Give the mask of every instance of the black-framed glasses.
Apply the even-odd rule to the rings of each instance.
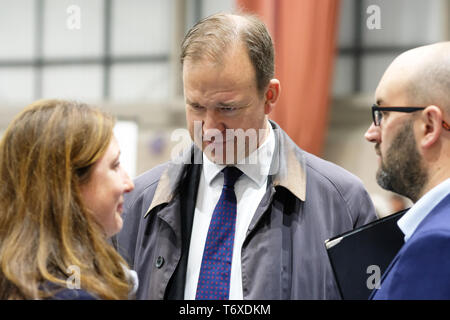
[[[394,106],[380,107],[379,105],[375,104],[373,105],[372,106],[372,112],[373,122],[375,126],[379,126],[383,117],[382,112],[387,111],[410,113],[421,110],[423,110],[427,107],[418,107],[410,106],[400,107]],[[442,125],[445,130],[450,131],[450,125],[448,124],[444,121],[442,121]]]

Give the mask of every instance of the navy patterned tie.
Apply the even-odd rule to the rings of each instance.
[[[224,176],[224,184],[220,198],[215,207],[209,228],[205,245],[197,288],[196,295],[196,300],[227,300],[229,296],[231,265],[232,261],[236,216],[236,209],[237,203],[234,188],[235,183],[242,174],[240,170],[235,167],[227,167],[223,170]]]

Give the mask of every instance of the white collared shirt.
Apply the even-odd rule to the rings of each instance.
[[[275,147],[275,135],[269,122],[269,135],[260,147],[255,152],[259,154],[257,164],[240,164],[236,165],[243,173],[234,186],[237,202],[237,213],[230,282],[229,300],[243,300],[241,264],[241,250],[248,228],[256,210],[266,191],[268,174]],[[201,174],[191,236],[187,268],[184,298],[189,301],[195,299],[197,286],[205,244],[210,223],[214,209],[221,195],[224,180],[222,170],[226,166],[213,163],[203,153],[203,169]]]
[[[421,198],[399,219],[397,223],[402,232],[405,234],[405,242],[410,238],[418,226],[422,221],[450,192],[450,178],[435,187],[429,191]]]

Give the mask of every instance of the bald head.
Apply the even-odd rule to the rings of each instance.
[[[382,85],[391,85],[395,82],[397,89],[403,92],[405,102],[409,105],[418,106],[437,105],[444,111],[450,114],[450,42],[442,42],[434,44],[420,47],[407,51],[396,58],[385,72],[376,93],[380,89],[390,90],[387,88],[382,88]]]
[[[450,177],[450,144],[449,133],[446,129],[446,122],[450,117],[450,42],[443,42],[420,47],[408,51],[397,57],[388,68],[382,78],[376,90],[376,96],[377,104],[386,107],[422,107],[423,111],[410,114],[399,112],[388,112],[382,116],[382,121],[379,125],[371,124],[365,135],[367,140],[377,145],[375,147],[380,158],[380,164],[377,174],[377,180],[382,187],[404,195],[415,201],[441,182]]]

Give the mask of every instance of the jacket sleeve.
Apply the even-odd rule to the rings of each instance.
[[[342,169],[334,166],[334,170],[329,170],[328,180],[333,184],[340,196],[346,209],[346,214],[348,215],[351,222],[352,228],[362,226],[377,219],[377,217],[373,203],[369,195],[360,179],[354,175]]]
[[[373,203],[368,193],[361,183],[358,178],[358,181],[354,183],[348,192],[347,197],[347,203],[352,219],[354,228],[364,225],[373,221],[377,219],[377,217]]]
[[[387,299],[450,299],[450,233],[442,231],[438,232],[434,231],[429,231],[414,239],[410,238],[410,242],[397,262],[397,266],[394,269],[388,290],[385,294]]]

